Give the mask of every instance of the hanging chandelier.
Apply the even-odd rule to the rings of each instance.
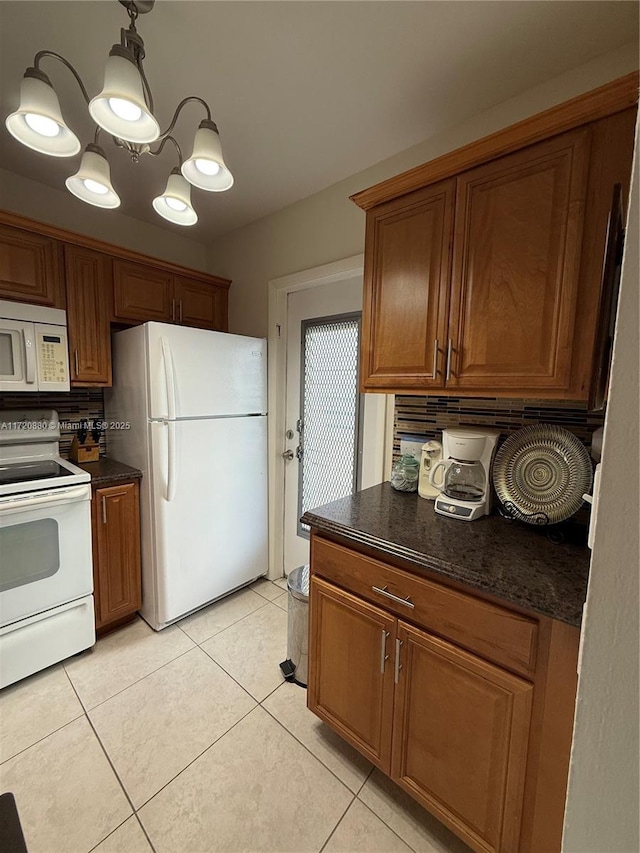
[[[151,11],[156,0],[119,0],[129,15],[130,23],[127,29],[121,28],[121,43],[113,45],[106,63],[103,90],[91,99],[79,74],[70,62],[55,52],[44,50],[35,54],[33,66],[26,69],[20,88],[19,108],[7,117],[5,124],[11,135],[24,145],[40,153],[56,157],[72,157],[81,150],[81,142],[64,121],[58,98],[49,78],[39,67],[46,56],[57,59],[71,71],[79,86],[96,127],[94,138],[85,148],[78,171],[65,181],[67,189],[82,201],[103,208],[118,208],[120,199],[112,185],[108,160],[99,142],[102,133],[107,133],[118,148],[126,149],[135,163],[143,155],[158,156],[169,141],[177,152],[178,164],[170,173],[164,192],[152,200],[153,207],[158,214],[173,223],[186,226],[196,224],[198,217],[191,203],[191,186],[211,192],[225,191],[233,185],[233,177],[223,159],[219,133],[207,102],[196,96],[185,97],[177,106],[169,126],[163,131],[154,115],[153,96],[142,65],[145,54],[144,43],[136,28],[137,15]],[[191,156],[184,160],[180,146],[172,133],[183,108],[190,102],[199,102],[206,114],[195,134]]]

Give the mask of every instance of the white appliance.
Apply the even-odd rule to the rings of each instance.
[[[434,500],[439,496],[440,490],[430,482],[430,475],[433,468],[442,458],[442,444],[434,440],[430,440],[423,444],[421,448],[420,463],[420,470],[418,484],[418,493],[422,498]]]
[[[441,491],[435,500],[434,508],[437,513],[469,522],[490,513],[492,498],[490,473],[491,465],[500,433],[498,429],[480,429],[473,427],[453,427],[442,430],[443,459],[432,467],[430,475],[430,483]],[[440,469],[444,472],[439,480],[437,473]]]
[[[22,303],[0,300],[0,391],[7,392],[70,391],[66,314],[65,310],[49,308]]]
[[[0,688],[92,646],[95,641],[90,503],[91,491],[89,474],[59,456],[59,426],[56,412],[40,410],[5,410],[0,422]]]
[[[143,575],[141,615],[157,631],[186,615],[267,573],[267,453],[266,340],[152,322],[113,335],[114,387],[105,394],[107,422],[114,425],[130,424],[130,428],[109,430],[107,440],[111,455],[142,470],[141,496],[142,560]]]

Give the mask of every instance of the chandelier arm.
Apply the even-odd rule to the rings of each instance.
[[[183,161],[183,157],[181,149],[177,141],[174,137],[170,135],[166,135],[162,140],[159,146],[155,152],[150,150],[146,153],[148,153],[152,156],[158,156],[161,152],[166,142],[172,142],[178,154],[179,161],[179,165],[181,168]]]
[[[71,63],[59,54],[48,50],[44,50],[37,53],[34,58],[34,67],[39,70],[40,62],[43,57],[52,57],[57,59],[69,69],[75,78],[80,88],[86,103],[89,104],[90,98],[79,74]]]
[[[176,108],[171,122],[167,129],[161,133],[159,139],[169,135],[175,126],[180,113],[184,106],[191,101],[195,101],[204,106],[207,116],[207,120],[211,121],[211,111],[206,101],[198,96],[188,96],[181,101]]]
[[[138,64],[138,68],[145,92],[148,106],[151,113],[155,112],[154,111],[154,104],[151,89],[149,84],[141,60]]]

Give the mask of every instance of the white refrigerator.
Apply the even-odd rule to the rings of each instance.
[[[267,443],[266,340],[152,322],[113,335],[114,386],[104,393],[108,456],[142,470],[141,511],[143,591],[142,616],[157,631],[186,615],[267,573]]]

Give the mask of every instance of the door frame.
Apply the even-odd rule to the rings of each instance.
[[[268,455],[268,475],[269,489],[268,512],[269,547],[268,576],[272,580],[283,576],[284,554],[284,462],[281,456],[284,445],[286,414],[287,299],[290,293],[364,275],[364,253],[268,281]],[[390,466],[392,444],[389,440],[393,429],[393,398],[388,395],[386,399],[384,439],[379,448],[379,463],[386,471]]]

